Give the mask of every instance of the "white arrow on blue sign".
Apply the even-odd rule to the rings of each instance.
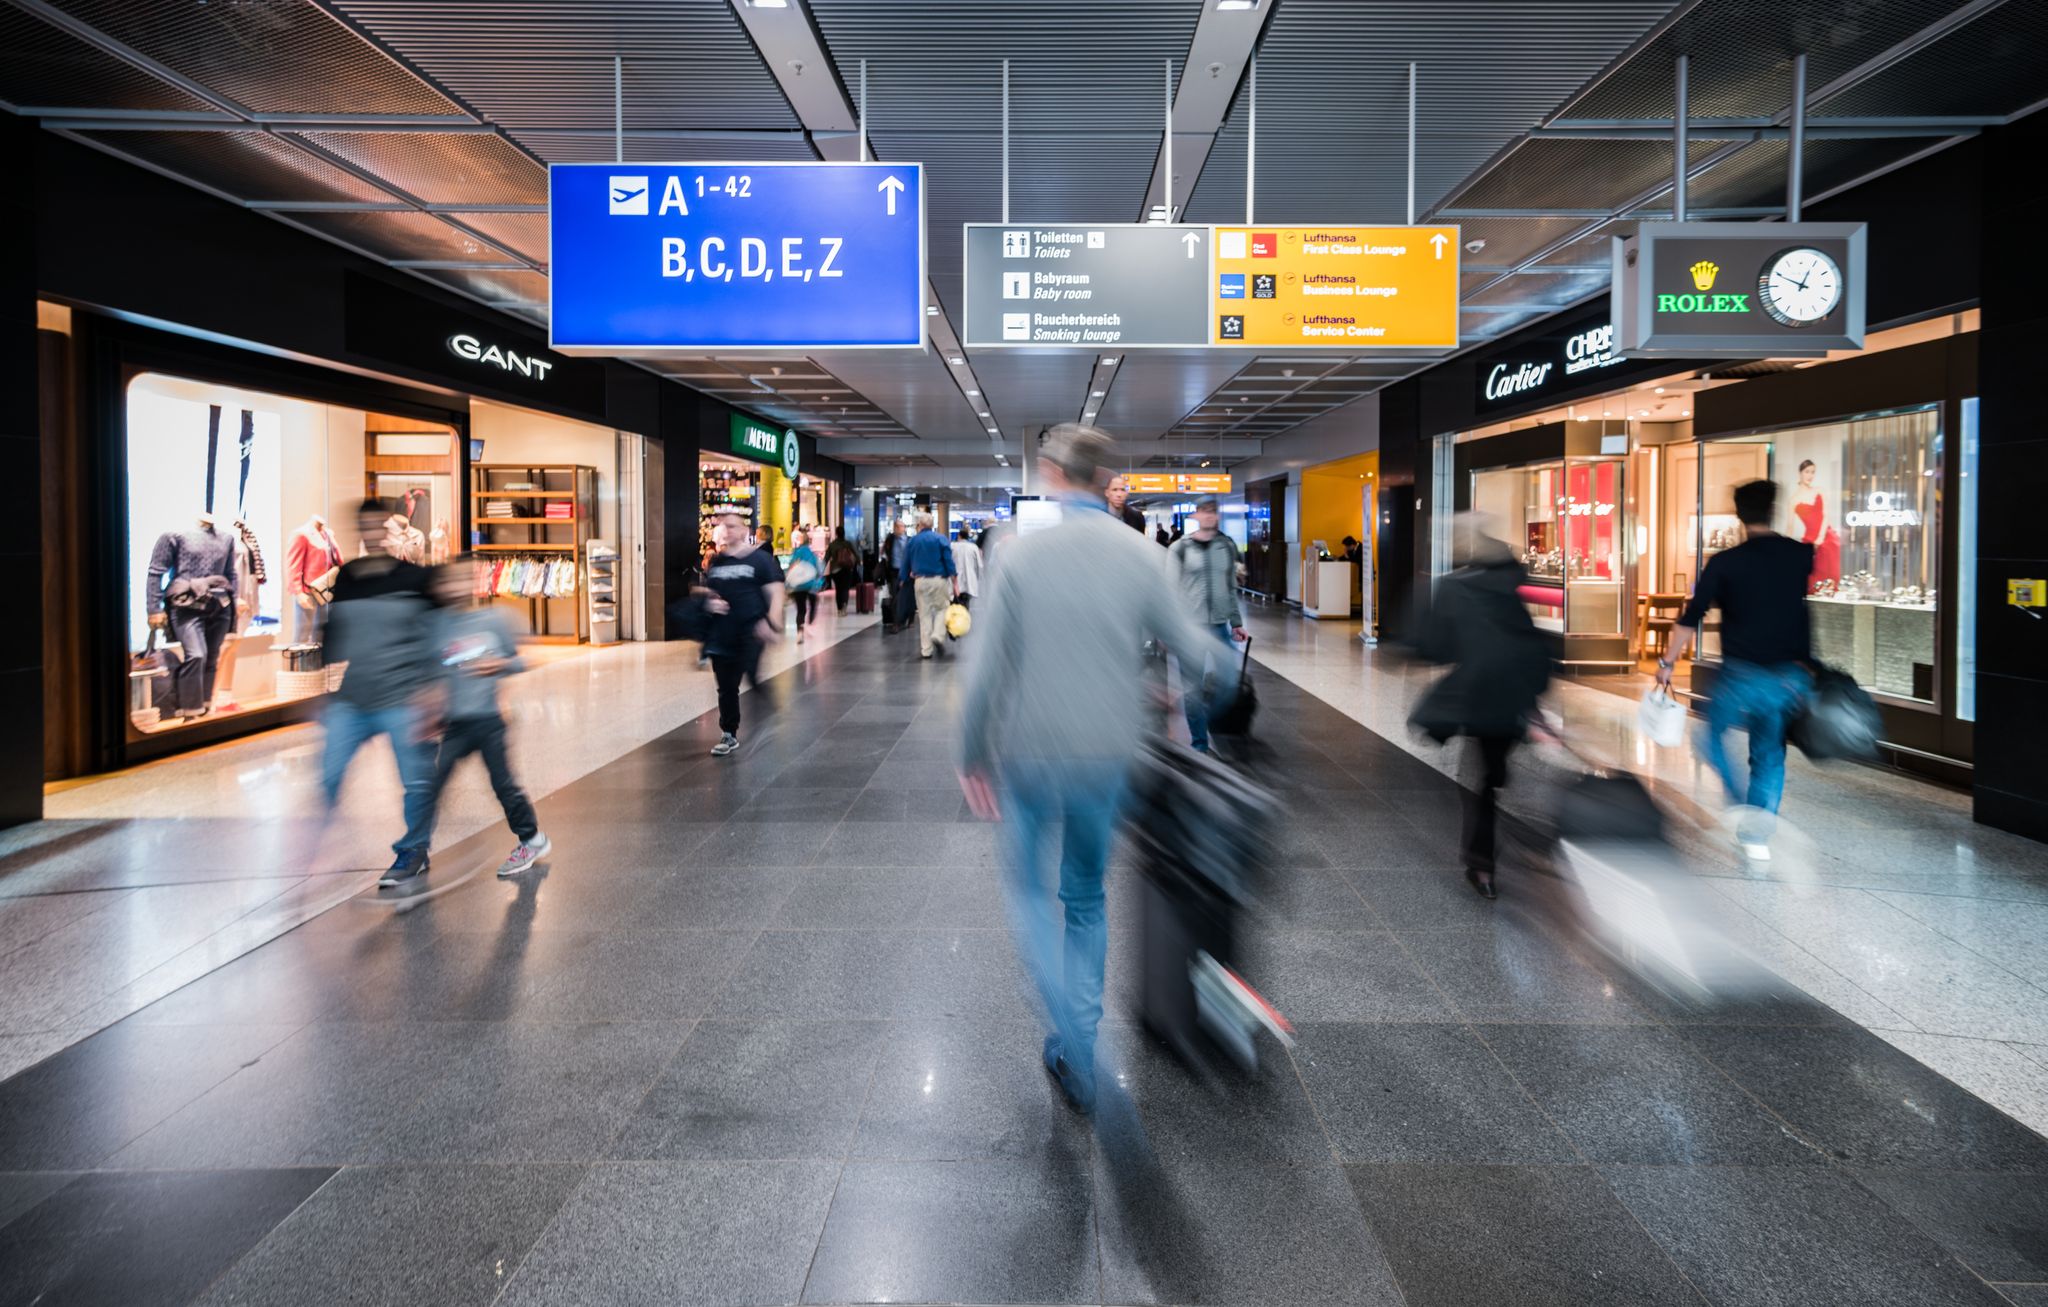
[[[924,343],[926,266],[922,172],[919,164],[758,162],[707,164],[558,164],[550,167],[550,344],[569,354],[636,354],[723,349],[828,349],[921,348]]]

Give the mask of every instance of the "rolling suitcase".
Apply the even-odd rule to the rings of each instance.
[[[1263,1028],[1285,1043],[1292,1040],[1286,1021],[1234,972],[1241,914],[1263,879],[1273,806],[1272,796],[1221,764],[1174,742],[1159,740],[1149,744],[1136,765],[1130,814],[1142,872],[1139,1012],[1144,1025],[1187,1062],[1203,1065],[1213,1045],[1247,1068],[1256,1064],[1255,1034]]]
[[[871,582],[863,582],[858,586],[856,598],[856,611],[860,614],[870,614],[875,611],[876,603],[876,585]]]

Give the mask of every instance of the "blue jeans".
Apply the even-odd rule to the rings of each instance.
[[[1121,762],[1016,760],[1003,765],[1005,822],[1009,837],[1005,890],[1010,919],[1021,957],[1039,993],[1069,1069],[1084,1083],[1092,1083],[1095,1036],[1101,1018],[1107,936],[1104,878],[1111,836],[1128,780],[1128,765]],[[1045,856],[1047,838],[1055,821],[1063,828],[1057,883],[1057,914]]]
[[[1713,687],[1699,741],[1700,753],[1721,777],[1729,801],[1775,815],[1779,807],[1784,785],[1787,731],[1802,709],[1811,688],[1811,676],[1803,666],[1794,663],[1767,665],[1731,659],[1724,662]],[[1738,727],[1748,734],[1748,773],[1746,785],[1739,768],[1726,750],[1725,734]]]
[[[1219,657],[1213,653],[1199,661],[1192,657],[1180,660],[1185,711],[1193,747],[1204,750],[1209,743],[1208,725],[1214,696],[1210,688],[1210,679],[1226,674],[1227,667]],[[1226,650],[1235,651],[1231,627],[1227,622],[1204,628],[1217,636]]]
[[[431,838],[435,806],[435,746],[416,738],[417,711],[409,703],[367,710],[339,698],[328,703],[323,718],[325,737],[321,764],[323,793],[330,813],[337,803],[349,763],[360,748],[380,733],[389,736],[404,791],[405,834],[393,847],[397,853],[426,849]]]

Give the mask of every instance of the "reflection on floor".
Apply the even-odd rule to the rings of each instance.
[[[390,861],[390,841],[402,827],[395,768],[388,748],[376,743],[358,755],[332,830],[318,830],[318,727],[287,728],[63,788],[46,796],[47,821],[0,834],[0,1078],[42,1059],[349,898]],[[705,711],[716,700],[710,672],[696,668],[695,646],[630,644],[606,647],[533,646],[530,672],[507,683],[504,699],[521,780],[535,797],[546,795]],[[479,764],[458,771],[440,810],[437,849],[503,822]],[[771,651],[767,667],[784,668],[873,623],[873,617],[834,616],[828,605],[818,640]]]
[[[1554,930],[1513,882],[1498,905],[1472,898],[1455,871],[1456,792],[1437,770],[1284,677],[1264,677],[1257,770],[1286,812],[1277,892],[1253,926],[1245,970],[1296,1023],[1300,1042],[1255,1073],[1196,1080],[1127,1020],[1135,984],[1136,877],[1124,856],[1112,876],[1105,1105],[1095,1130],[1066,1110],[1038,1064],[1039,1033],[1001,924],[996,830],[968,818],[950,764],[957,662],[920,663],[909,638],[866,633],[817,652],[750,701],[741,754],[709,760],[715,725],[699,716],[604,763],[540,801],[557,856],[517,884],[491,878],[503,836],[495,827],[442,850],[429,894],[394,902],[366,892],[0,1085],[0,1301],[267,1303],[341,1297],[368,1303],[860,1303],[1628,1304],[1777,1302],[1998,1304],[1996,1285],[2048,1281],[2048,1141],[1791,986],[1707,1010],[1670,1002]],[[1261,635],[1307,681],[1395,679],[1330,634],[1300,638],[1269,622]]]
[[[1732,907],[1729,926],[1763,963],[1849,1018],[2038,1129],[2048,1130],[2048,847],[1972,822],[1969,796],[1894,773],[1859,766],[1817,767],[1793,752],[1783,812],[1787,825],[1768,870],[1759,872],[1733,857],[1725,842],[1694,840],[1695,862]],[[1385,646],[1368,650],[1357,638],[1357,625],[1307,622],[1269,610],[1254,619],[1255,659],[1438,769],[1453,772],[1457,753],[1420,741],[1404,725],[1414,698],[1436,674]],[[1559,681],[1547,699],[1581,752],[1649,778],[1666,805],[1710,827],[1722,806],[1718,782],[1690,748],[1660,749],[1637,731],[1634,700],[1575,681]],[[1550,757],[1551,767],[1571,767],[1567,758]]]

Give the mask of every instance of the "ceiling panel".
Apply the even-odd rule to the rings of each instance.
[[[813,161],[817,157],[806,135],[795,129],[755,132],[626,132],[623,143],[624,159],[635,162],[696,163],[702,162]],[[614,161],[617,151],[614,135],[609,129],[527,129],[510,133],[517,142],[546,163],[590,163]]]
[[[428,279],[488,303],[501,306],[518,305],[545,310],[548,301],[546,277],[538,273],[527,271],[426,270],[422,274]]]
[[[628,128],[794,128],[800,125],[727,0],[495,0],[488,3],[424,4],[417,0],[332,0],[334,7],[490,120],[510,128],[609,128],[614,122],[613,55],[623,57],[624,109]]]
[[[479,233],[501,247],[543,265],[548,259],[548,222],[545,213],[452,213],[446,216]]]
[[[167,2],[163,0],[54,0],[58,7],[102,32],[247,109],[260,113],[459,115],[462,108],[310,0],[247,0],[241,3]]]
[[[391,260],[463,260],[499,263],[507,259],[506,253],[433,216],[416,212],[347,212],[339,213],[294,213],[291,220],[380,258]]]
[[[213,106],[15,8],[0,6],[0,98],[16,106],[195,112],[208,110]]]
[[[546,201],[546,171],[513,144],[496,134],[469,132],[305,132],[302,139],[400,188],[403,192],[427,203],[444,205],[542,203]]]
[[[1673,151],[1669,141],[1627,141],[1539,138],[1525,141],[1459,196],[1456,207],[1480,209],[1613,209],[1672,179]],[[1688,157],[1695,165],[1726,146],[1726,142],[1689,141]]]
[[[1961,7],[1961,0],[1701,0],[1612,76],[1570,106],[1570,116],[1585,118],[1662,118],[1668,121],[1674,112],[1673,61],[1680,52],[1690,56],[1688,110],[1694,117],[1739,117],[1778,113],[1790,105],[1791,56],[1802,51],[1809,54],[1808,85],[1817,90]]]
[[[280,136],[253,129],[248,131],[111,131],[84,133],[85,138],[241,199],[264,201],[392,201],[391,194],[313,155]]]
[[[2048,4],[2024,1],[2004,5],[1972,20],[1930,47],[1882,72],[1866,82],[1815,107],[1816,113],[1837,116],[1943,115],[1999,115],[2016,113],[2048,96]]]

